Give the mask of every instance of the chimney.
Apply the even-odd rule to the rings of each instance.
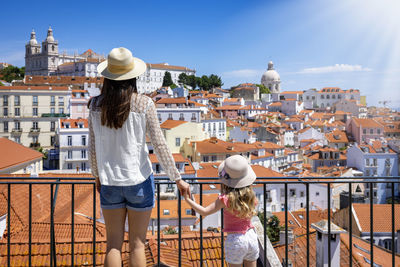
[[[288,245],[292,244],[294,240],[293,230],[292,229],[288,229],[288,233],[287,231],[288,237]],[[285,245],[285,231],[283,230],[284,231],[280,231],[280,235],[279,244],[281,245]]]
[[[330,231],[330,236],[328,236],[328,220],[322,220],[310,226],[315,229],[317,234],[316,239],[316,266],[323,267],[328,266],[330,260],[331,266],[340,266],[340,233],[345,233],[345,230],[336,225],[331,222]],[[330,241],[331,251],[330,259],[328,259],[328,243]]]

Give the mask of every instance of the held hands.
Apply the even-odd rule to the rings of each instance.
[[[186,200],[187,195],[189,198],[191,194],[190,189],[190,188],[189,184],[181,179],[177,181],[176,180],[176,184],[180,192],[180,194],[184,196]]]

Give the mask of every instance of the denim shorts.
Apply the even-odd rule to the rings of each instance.
[[[101,186],[100,197],[101,208],[106,209],[113,209],[126,208],[137,211],[145,211],[150,210],[154,207],[155,203],[155,193],[154,178],[152,174],[142,183],[136,185],[130,186],[115,186],[103,185]]]

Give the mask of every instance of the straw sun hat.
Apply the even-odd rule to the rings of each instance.
[[[107,78],[111,80],[126,80],[134,78],[139,76],[146,71],[146,63],[140,59],[132,56],[131,51],[123,47],[122,47],[112,49],[108,55],[108,59],[100,63],[97,68],[98,73]]]
[[[220,177],[221,182],[229,187],[234,188],[240,188],[248,186],[252,184],[256,179],[256,174],[243,156],[235,155],[228,158],[221,163],[218,168],[218,173]]]

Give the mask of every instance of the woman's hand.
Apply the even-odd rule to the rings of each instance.
[[[186,195],[190,196],[191,195],[190,191],[190,187],[189,184],[181,179],[180,179],[176,181],[176,184],[179,190],[181,195],[185,196]]]

